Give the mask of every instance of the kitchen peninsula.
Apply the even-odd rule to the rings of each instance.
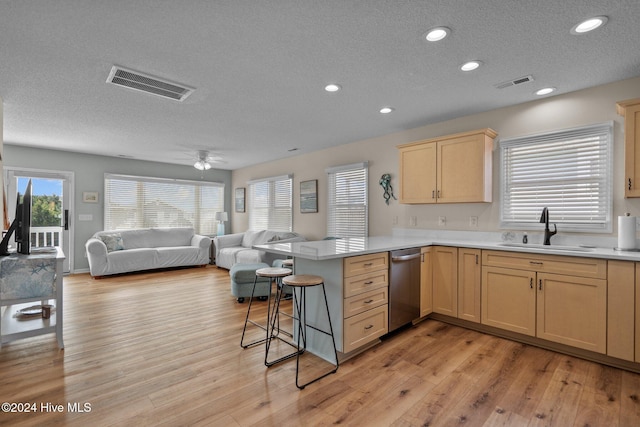
[[[526,245],[502,238],[500,233],[455,232],[451,233],[414,233],[410,236],[399,235],[259,245],[255,248],[293,259],[296,274],[314,274],[324,277],[339,358],[345,360],[380,342],[380,338],[388,333],[389,282],[389,255],[391,251],[410,248],[421,248],[421,310],[417,320],[426,316],[625,369],[640,372],[640,284],[640,252],[615,250],[610,241],[600,240],[597,247],[559,239],[557,245],[545,246],[533,243]],[[328,360],[333,360],[328,337],[310,332],[307,346],[310,351]],[[326,319],[316,319],[322,299],[310,294],[307,304],[310,321],[322,324]]]

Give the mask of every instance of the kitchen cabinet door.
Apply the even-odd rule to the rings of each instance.
[[[436,203],[436,142],[412,145],[400,149],[399,153],[400,159],[400,203],[413,204],[417,204]]]
[[[536,327],[536,292],[535,287],[536,273],[531,271],[511,269],[498,267],[482,266],[482,305],[481,323],[487,325],[535,337]]]
[[[420,304],[420,317],[423,317],[433,312],[433,294],[432,259],[431,247],[423,247],[421,250],[421,289],[420,293],[421,297]]]
[[[634,262],[626,261],[609,260],[607,276],[608,283],[607,294],[607,355],[629,361],[634,361],[634,348],[635,334],[634,330],[636,281],[635,273],[636,267]]]
[[[630,198],[640,197],[640,98],[617,102],[617,112],[625,118],[624,128],[625,146],[624,152],[625,162],[625,197]]]
[[[485,202],[492,202],[492,156],[493,139],[483,133],[477,133],[439,141],[437,147],[437,188],[436,195],[438,203]]]
[[[455,317],[457,317],[458,310],[458,306],[457,302],[458,298],[457,286],[458,280],[458,261],[457,259],[458,249],[454,247],[445,247],[437,246],[432,248],[433,284],[433,312]]]
[[[481,251],[478,249],[458,248],[458,318],[473,322],[480,323],[481,313],[480,309],[481,305],[481,266],[480,261]]]
[[[537,336],[547,340],[600,353],[606,353],[607,292],[607,280],[539,273],[537,277]]]
[[[640,263],[636,263],[635,280],[635,362],[640,362]]]

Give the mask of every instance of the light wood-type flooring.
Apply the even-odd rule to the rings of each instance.
[[[94,280],[84,273],[65,277],[64,351],[59,351],[53,334],[5,344],[0,351],[0,402],[37,404],[36,413],[0,413],[0,425],[23,426],[67,425],[78,426],[309,426],[338,424],[353,426],[640,426],[640,375],[434,321],[429,319],[387,338],[369,351],[343,363],[337,372],[299,391],[294,385],[295,359],[267,368],[263,365],[264,346],[242,349],[239,345],[247,304],[238,304],[230,294],[228,271],[212,266],[130,275]],[[64,406],[63,412],[46,412],[47,404]],[[69,412],[70,405],[91,411]],[[264,310],[266,301],[258,304]]]

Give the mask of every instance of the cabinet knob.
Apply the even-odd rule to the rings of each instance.
[[[533,289],[533,278],[530,278],[530,289]]]
[[[542,288],[542,279],[539,279],[539,289],[541,292]]]
[[[631,178],[628,178],[628,190],[631,190],[632,188],[632,182]]]

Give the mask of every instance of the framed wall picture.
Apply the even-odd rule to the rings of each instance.
[[[300,184],[300,213],[317,213],[318,211],[317,185],[318,181],[316,180],[310,180],[306,181],[302,181]]]
[[[86,203],[98,203],[98,192],[83,192],[83,202]]]
[[[242,213],[246,212],[245,211],[245,188],[236,188],[235,191],[235,212]]]

